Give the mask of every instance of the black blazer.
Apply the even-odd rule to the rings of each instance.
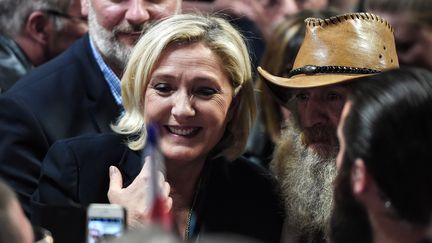
[[[59,242],[83,242],[85,233],[85,207],[90,203],[108,203],[107,194],[109,183],[109,166],[114,165],[119,168],[123,176],[124,187],[129,185],[142,168],[139,153],[130,150],[124,145],[120,136],[112,134],[97,134],[62,140],[55,143],[49,151],[42,165],[42,173],[39,185],[32,198],[33,212],[33,221],[44,227],[50,229]],[[266,242],[279,242],[284,215],[282,203],[277,190],[275,181],[268,171],[244,159],[238,159],[232,163],[220,158],[206,162],[204,178],[197,200],[197,205],[194,209],[197,213],[197,233],[232,233],[246,236]],[[65,219],[74,223],[66,224]]]
[[[30,198],[37,186],[37,182],[40,174],[40,164],[49,148],[56,140],[88,133],[96,133],[110,131],[109,124],[119,115],[119,110],[107,84],[91,52],[88,34],[77,41],[63,53],[49,62],[39,67],[20,80],[10,89],[0,96],[0,175],[6,182],[10,184],[17,193],[27,215],[30,216]]]

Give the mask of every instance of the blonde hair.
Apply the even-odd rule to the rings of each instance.
[[[243,153],[251,125],[255,120],[256,106],[253,91],[250,60],[245,43],[241,35],[225,20],[219,17],[190,14],[178,14],[162,20],[149,29],[141,38],[135,47],[132,53],[121,82],[123,104],[125,111],[120,117],[116,124],[111,127],[116,133],[128,135],[128,147],[133,150],[139,150],[143,148],[147,137],[144,118],[145,108],[144,98],[149,81],[158,61],[165,50],[172,45],[180,46],[195,43],[202,43],[214,52],[221,59],[221,66],[231,82],[234,92],[233,104],[237,106],[221,140],[212,151],[212,155],[222,155],[231,160],[237,158]]]

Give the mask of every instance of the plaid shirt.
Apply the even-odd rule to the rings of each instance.
[[[111,68],[107,66],[107,65],[102,58],[102,57],[98,51],[95,47],[93,43],[90,38],[90,44],[92,51],[92,52],[101,71],[110,88],[112,94],[115,100],[116,104],[122,107],[122,102],[121,91],[120,80],[112,70]]]

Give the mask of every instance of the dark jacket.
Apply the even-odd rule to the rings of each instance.
[[[0,93],[4,92],[8,89],[18,80],[30,71],[33,67],[30,61],[18,45],[13,40],[6,37],[0,35]]]
[[[109,183],[108,169],[110,165],[118,166],[123,176],[124,187],[129,185],[141,169],[141,159],[138,153],[127,148],[123,143],[120,136],[112,134],[100,134],[89,136],[84,136],[60,141],[54,144],[43,162],[42,173],[39,186],[32,198],[33,206],[33,221],[51,230],[59,242],[82,242],[84,238],[85,207],[90,203],[108,203],[107,194]],[[203,174],[203,183],[198,195],[196,211],[198,226],[194,235],[204,233],[234,233],[258,239],[264,242],[279,242],[283,219],[283,210],[274,179],[268,171],[242,158],[230,163],[224,159],[207,160]],[[76,226],[67,226],[63,223],[66,219],[75,222]]]
[[[17,193],[27,215],[30,216],[30,198],[37,186],[37,182],[40,174],[40,165],[49,148],[56,140],[88,133],[97,133],[111,130],[108,125],[119,115],[119,109],[116,104],[109,88],[91,52],[88,35],[75,42],[75,43],[62,54],[45,64],[35,69],[28,75],[19,81],[10,89],[0,97],[0,175]]]

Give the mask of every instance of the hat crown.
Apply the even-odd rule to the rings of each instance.
[[[293,69],[300,68],[307,65],[324,66],[342,66],[360,68],[367,68],[381,71],[387,69],[396,68],[399,66],[396,51],[393,33],[393,29],[387,21],[373,14],[367,13],[351,13],[332,17],[327,19],[309,18],[305,20],[306,26],[306,31],[305,38],[300,48],[294,63]]]
[[[389,69],[398,68],[399,66],[393,33],[393,29],[387,21],[373,14],[367,13],[350,13],[332,17],[327,19],[309,18],[305,20],[306,28],[305,37],[298,52],[294,62],[293,68],[287,77],[282,77],[274,76],[258,66],[258,71],[268,86],[274,85],[287,88],[307,88],[323,86],[334,84],[360,77],[373,74]],[[276,90],[276,87],[271,87],[272,90]]]

